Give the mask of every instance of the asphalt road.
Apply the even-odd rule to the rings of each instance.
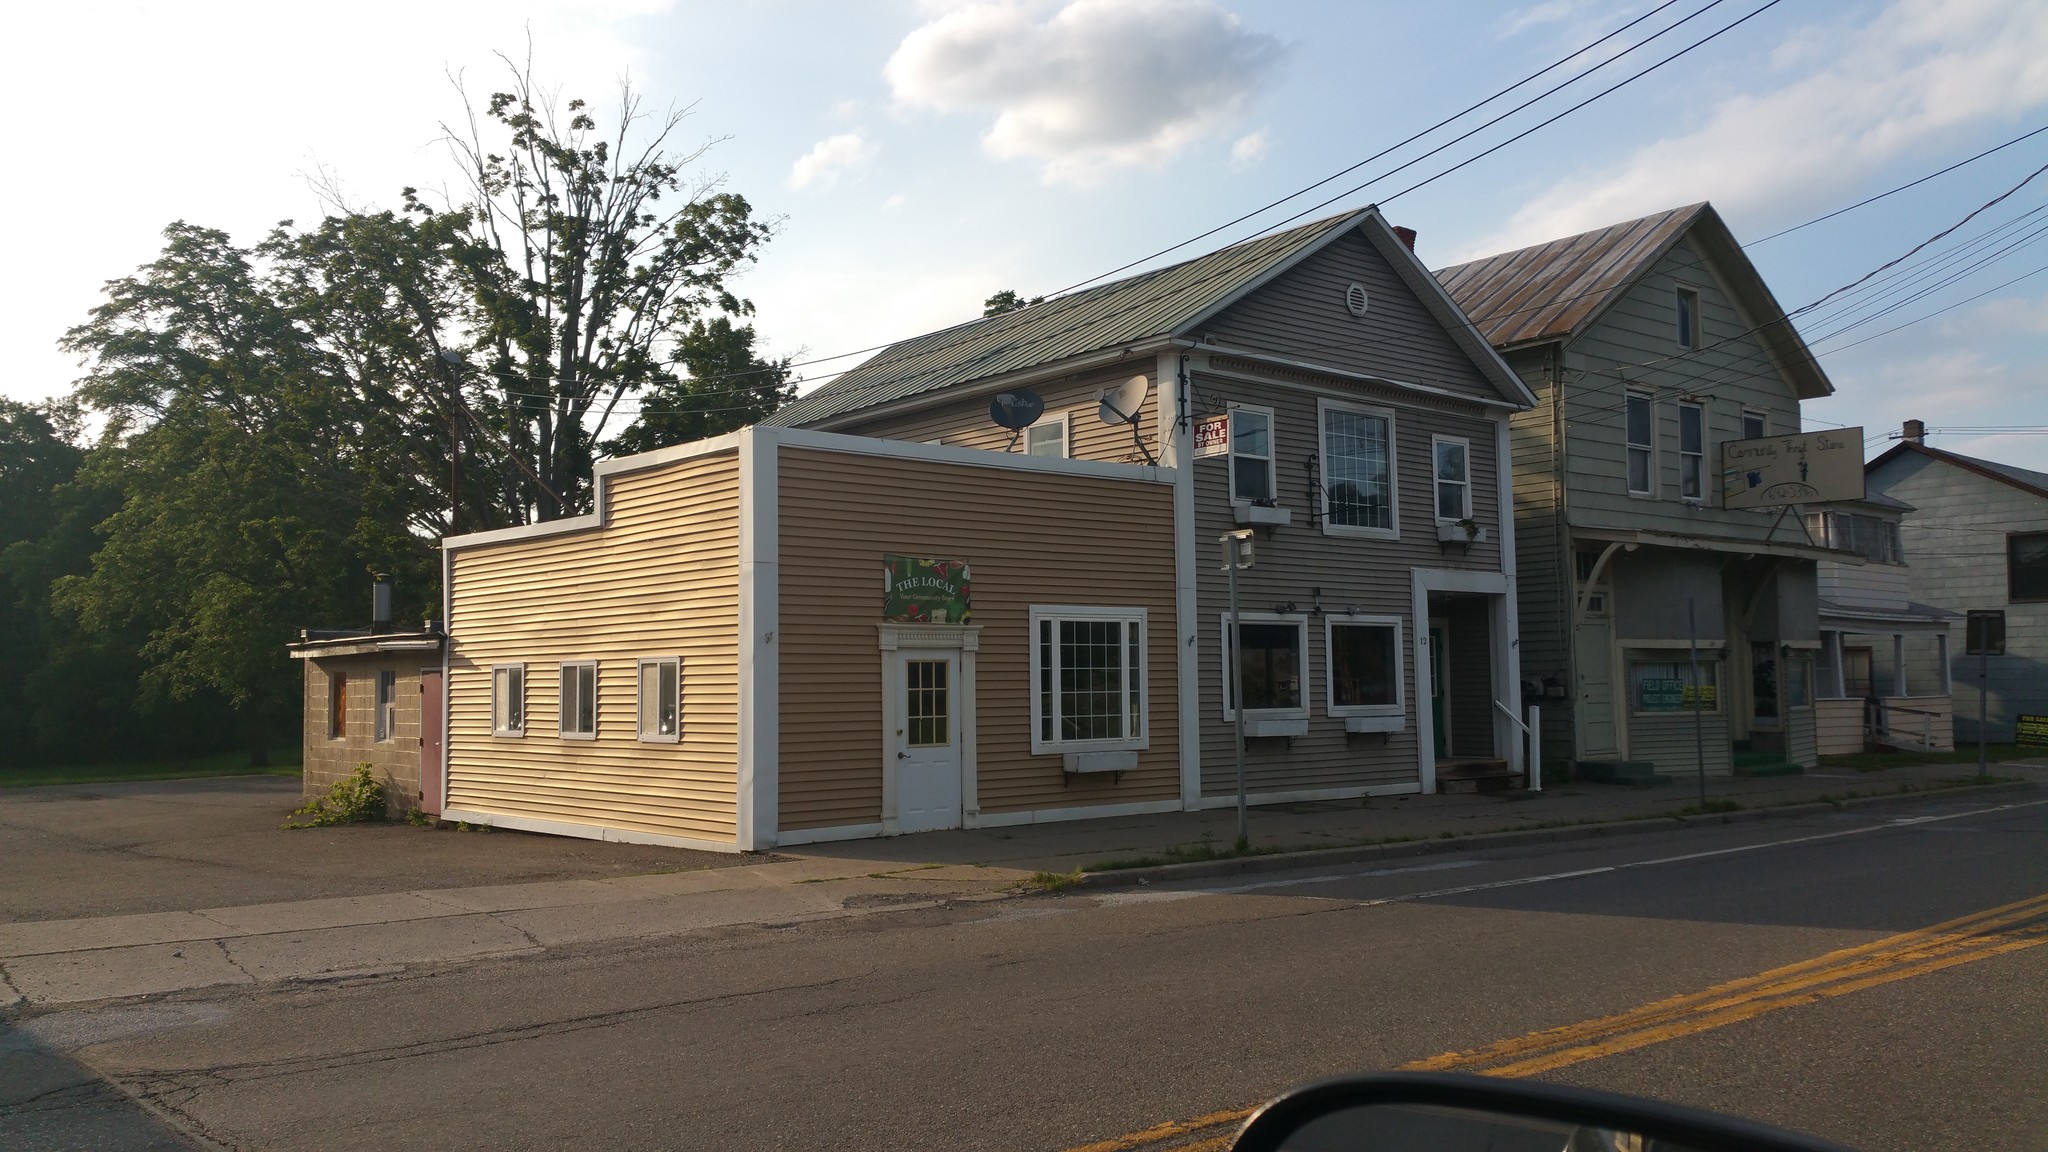
[[[1037,897],[789,927],[719,931],[322,986],[239,991],[51,1013],[17,1021],[9,1042],[89,1067],[219,1145],[236,1148],[891,1148],[1057,1152],[1107,1140],[1116,1148],[1164,1146],[1125,1134],[1244,1107],[1304,1079],[1441,1058],[1501,1074],[1541,1076],[1741,1113],[1871,1149],[2048,1148],[2048,947],[2048,902],[2017,904],[2048,893],[2048,803],[2024,797],[1989,812],[1990,799],[1746,825],[1217,883]],[[58,1130],[66,1113],[45,1107],[31,1132],[0,1107],[0,1142]],[[1663,1000],[1667,1007],[1534,1042],[1526,1034],[1622,1014]],[[135,1133],[92,1146],[137,1149],[156,1121],[134,1112]],[[2006,910],[1933,935],[1899,935],[2001,907]],[[66,1090],[106,1111],[105,1084]]]

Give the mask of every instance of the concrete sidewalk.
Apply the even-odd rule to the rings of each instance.
[[[420,965],[446,964],[594,942],[662,937],[721,927],[789,924],[1004,897],[1041,872],[1066,873],[1109,865],[1166,865],[1213,856],[1236,836],[1233,809],[938,833],[785,850],[764,860],[636,875],[438,888],[107,916],[0,923],[0,1005],[40,1006],[170,993],[212,986],[375,978]],[[1277,806],[1253,810],[1254,846],[1292,852],[1379,844],[1397,852],[1424,840],[1451,848],[1467,837],[1654,820],[1698,803],[1691,787],[1633,788],[1580,784],[1540,794],[1439,795]],[[1972,787],[1953,787],[1973,766],[1940,765],[1709,783],[1709,812],[1753,812],[1823,801],[1881,797],[1971,803]],[[2048,760],[1995,765],[1995,775],[2036,785],[2048,781]],[[1286,855],[1256,857],[1260,866],[1286,866]]]

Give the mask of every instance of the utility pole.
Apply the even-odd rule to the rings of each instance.
[[[1225,658],[1228,662],[1233,709],[1236,774],[1237,827],[1237,845],[1241,851],[1249,847],[1249,835],[1245,764],[1244,703],[1242,696],[1242,669],[1240,645],[1238,570],[1253,565],[1252,529],[1241,529],[1218,537],[1224,549],[1224,567],[1228,574],[1228,586],[1230,627],[1227,634]]]
[[[1692,707],[1694,717],[1696,766],[1700,807],[1704,814],[1707,800],[1704,766],[1703,724],[1704,686],[1701,681],[1697,644],[1697,633],[1695,599],[1689,596],[1687,600],[1688,612],[1688,642],[1693,696]]]

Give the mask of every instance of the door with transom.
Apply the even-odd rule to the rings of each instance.
[[[905,833],[961,827],[963,803],[963,770],[961,728],[960,655],[955,651],[913,649],[886,653],[892,662],[891,695],[887,729],[893,742],[894,792],[897,831]]]

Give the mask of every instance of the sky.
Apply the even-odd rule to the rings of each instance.
[[[858,361],[830,358],[975,317],[992,292],[1052,293],[1203,233],[1364,160],[1639,18],[1643,21],[1510,97],[1306,195],[1178,251],[1180,259],[1279,225],[1373,202],[1420,234],[1418,253],[1434,268],[1693,202],[1713,201],[1788,310],[1813,302],[1894,260],[2048,165],[2048,132],[1874,204],[1777,238],[1771,236],[2048,125],[2048,5],[1994,0],[1632,0],[1409,4],[1246,0],[720,0],[359,0],[351,5],[73,2],[16,13],[0,55],[0,85],[22,128],[13,177],[0,190],[10,227],[1,241],[0,342],[12,355],[0,392],[23,401],[64,394],[81,372],[57,341],[96,304],[103,283],[151,260],[170,221],[208,224],[252,244],[280,220],[317,220],[323,180],[359,207],[394,207],[407,184],[435,190],[455,180],[443,128],[504,83],[508,56],[608,118],[627,84],[651,111],[685,108],[684,143],[708,146],[696,171],[745,196],[777,233],[739,283],[770,353],[795,357],[809,383]],[[1884,275],[1799,317],[1838,391],[1805,407],[1810,423],[1865,426],[1873,456],[1906,417],[1926,420],[1933,445],[2048,471],[2048,230],[2048,173]],[[1731,24],[1735,26],[1607,96],[1415,190],[1407,189]],[[1353,188],[1574,75],[1572,85],[1464,141],[1357,191]]]

